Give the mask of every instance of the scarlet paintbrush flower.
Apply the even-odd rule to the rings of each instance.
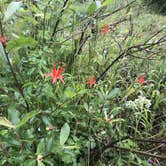
[[[51,73],[46,74],[45,76],[48,77],[52,77],[52,82],[53,84],[56,83],[57,79],[61,80],[62,83],[64,83],[64,82],[63,78],[62,73],[64,70],[64,68],[62,67],[58,67],[58,68],[57,70],[55,64],[54,67],[51,72]]]
[[[139,75],[141,76],[138,76],[137,81],[137,83],[141,84],[145,84],[145,77],[143,75]]]
[[[101,31],[102,34],[107,34],[110,30],[109,25],[104,25]]]
[[[97,83],[96,82],[96,78],[94,76],[90,76],[92,77],[89,77],[86,83],[87,84],[91,86],[95,86]]]
[[[2,44],[5,49],[6,47],[6,37],[4,36],[0,36],[0,41]]]

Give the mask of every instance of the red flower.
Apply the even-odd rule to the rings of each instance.
[[[137,83],[141,84],[145,84],[145,77],[143,75],[139,75],[141,76],[138,76],[137,81]]]
[[[109,25],[104,25],[101,31],[102,34],[107,34],[110,30]]]
[[[45,76],[48,77],[52,77],[52,82],[53,84],[56,83],[57,79],[61,80],[62,83],[64,83],[64,82],[63,78],[62,73],[64,70],[64,68],[62,67],[59,68],[59,66],[57,70],[55,64],[54,67],[51,72],[51,73],[46,74]]]
[[[91,86],[94,85],[94,87],[97,83],[96,84],[96,79],[93,75],[92,77],[89,77],[86,83],[87,84]]]
[[[0,36],[0,41],[2,44],[5,49],[6,47],[6,37],[4,36]]]

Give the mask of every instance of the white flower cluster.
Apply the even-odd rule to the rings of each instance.
[[[133,101],[131,101],[131,100],[126,102],[126,107],[134,110],[141,110],[145,109],[149,110],[149,109],[151,105],[151,100],[147,99],[147,98],[142,96],[138,96],[138,98]]]

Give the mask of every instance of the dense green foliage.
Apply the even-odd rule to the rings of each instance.
[[[165,56],[166,30],[165,25],[166,17],[147,13],[140,1],[132,2],[128,0],[121,1],[107,0],[98,3],[94,1],[60,0],[44,0],[36,1],[30,0],[18,1],[0,0],[0,125],[0,166],[108,166],[153,166],[164,165],[166,160],[165,144],[166,132],[166,72],[165,67],[166,63]]]
[[[151,10],[155,10],[153,11],[166,15],[166,1],[164,0],[143,0],[150,9],[151,7]]]

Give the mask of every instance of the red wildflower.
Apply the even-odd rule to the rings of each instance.
[[[45,76],[48,77],[52,77],[52,83],[56,83],[57,79],[60,79],[63,84],[64,82],[63,78],[62,73],[64,70],[64,68],[62,67],[59,68],[59,66],[57,70],[55,64],[54,67],[51,72],[51,73],[46,74]]]
[[[6,37],[4,36],[0,36],[0,41],[2,44],[5,49],[6,47]]]
[[[137,81],[137,83],[141,84],[145,84],[145,77],[143,75],[139,75],[141,76],[138,76]]]
[[[91,85],[90,86],[98,84],[96,82],[96,78],[92,76],[93,77],[89,77],[86,83],[87,84]]]
[[[110,30],[109,25],[104,25],[101,31],[102,34],[107,34]]]

